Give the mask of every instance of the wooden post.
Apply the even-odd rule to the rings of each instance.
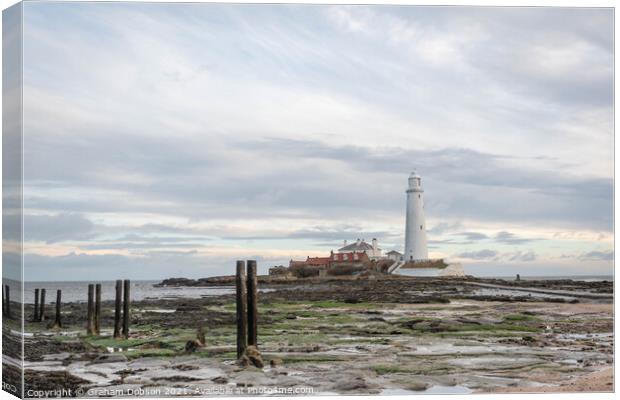
[[[116,282],[115,305],[114,328],[113,338],[121,338],[121,323],[122,301],[122,297],[123,287],[122,280],[117,280]]]
[[[37,288],[38,289],[34,289],[34,309],[32,322],[36,322],[40,321],[39,316],[39,289]]]
[[[11,318],[10,298],[10,287],[7,283],[7,285],[5,285],[6,307],[6,314],[7,318]]]
[[[246,286],[245,261],[237,261],[236,268],[236,305],[237,339],[237,358],[240,358],[244,353],[247,346],[247,330],[246,326],[247,322],[247,293]]]
[[[101,309],[101,284],[96,284],[95,289],[95,301],[94,326],[94,330],[97,335],[101,334],[100,333],[100,329]]]
[[[6,309],[5,292],[5,288],[3,284],[2,286],[2,315],[5,316],[6,314]]]
[[[62,327],[61,316],[61,290],[57,290],[56,302],[55,306],[56,306],[55,320],[53,326],[53,328],[60,328]]]
[[[130,310],[130,280],[124,280],[124,293],[123,316],[123,336],[126,340],[129,336]]]
[[[255,260],[247,260],[247,295],[248,299],[247,304],[248,309],[247,313],[248,323],[248,345],[252,345],[257,346],[257,264]]]
[[[40,291],[40,302],[39,306],[40,306],[39,316],[39,321],[44,321],[45,319],[45,304],[46,290],[47,289],[43,288]]]
[[[94,285],[89,283],[88,288],[88,292],[87,315],[87,335],[94,335]]]

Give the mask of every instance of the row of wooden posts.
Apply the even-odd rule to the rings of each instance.
[[[46,289],[35,289],[34,292],[35,296],[34,305],[34,309],[32,321],[35,322],[42,322],[46,319],[45,312],[45,305]],[[61,303],[62,291],[57,289],[56,302],[56,309],[55,318],[53,326],[54,328],[58,328],[62,327],[61,314]]]
[[[257,346],[257,318],[258,314],[257,305],[257,264],[255,260],[247,260],[247,275],[246,272],[246,261],[237,261],[236,268],[236,311],[237,333],[237,359],[242,356],[248,346]]]
[[[130,280],[117,280],[115,287],[115,312],[113,338],[119,338],[121,337],[128,338],[129,334],[130,316]],[[101,324],[101,284],[88,284],[88,290],[87,313],[87,334],[92,335],[99,335]],[[45,308],[46,304],[46,288],[36,288],[34,291],[34,306],[32,322],[42,322],[46,320]],[[2,293],[3,315],[8,318],[12,317],[10,305],[10,289],[9,285],[2,285]],[[59,288],[56,293],[55,314],[55,318],[52,328],[58,328],[62,327],[61,309],[62,301],[62,292]]]
[[[130,310],[130,280],[117,280],[115,286],[115,305],[114,324],[113,337],[118,338],[122,337],[129,338]],[[101,324],[101,284],[88,284],[88,290],[87,313],[87,335],[99,335]],[[121,328],[121,319],[122,321],[122,331]]]

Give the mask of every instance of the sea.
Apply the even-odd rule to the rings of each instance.
[[[87,282],[71,281],[59,281],[57,282],[24,282],[24,302],[27,304],[34,304],[34,290],[43,288],[46,289],[46,302],[54,302],[56,298],[56,293],[58,289],[62,290],[62,302],[87,302],[88,284],[101,284],[102,290],[101,296],[103,301],[115,299],[115,281],[91,281]],[[235,293],[234,287],[223,286],[219,287],[154,287],[161,280],[131,280],[131,299],[135,301],[154,299],[193,298],[198,298]],[[13,281],[12,286],[18,283]]]
[[[586,275],[544,276],[525,276],[521,275],[520,280],[562,280],[567,279],[590,282],[599,281],[614,281],[614,275]],[[402,268],[397,271],[398,275],[425,277],[434,277],[438,276],[440,270],[433,268],[424,268],[406,269]],[[512,275],[496,276],[495,275],[491,276],[475,275],[479,278],[496,279],[515,280],[516,275]]]
[[[57,289],[62,290],[62,302],[87,302],[88,285],[100,283],[102,287],[102,301],[115,300],[115,281],[92,281],[88,282],[74,281],[50,281],[46,282],[24,282],[24,303],[29,304],[34,304],[34,289],[46,288],[46,303],[55,301]],[[235,293],[235,288],[231,286],[211,287],[154,287],[160,280],[131,280],[131,298],[135,301],[145,300],[186,298],[191,299]],[[593,276],[588,274],[580,276],[521,276],[520,280],[549,280],[568,279],[584,281],[613,281],[614,277],[610,275]],[[434,269],[400,269],[399,274],[410,276],[436,276],[438,270]],[[10,284],[13,289],[13,299],[17,298],[19,291],[19,282],[4,280],[4,284]],[[515,280],[515,275],[509,276],[490,276],[485,278],[493,278]]]

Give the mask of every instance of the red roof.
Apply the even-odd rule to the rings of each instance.
[[[330,262],[330,257],[307,257],[306,264],[311,265],[328,265]]]

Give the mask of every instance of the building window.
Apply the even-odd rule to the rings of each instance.
[[[418,197],[421,198],[421,195],[419,193]]]
[[[420,227],[421,231],[423,228],[423,226],[421,224]]]

